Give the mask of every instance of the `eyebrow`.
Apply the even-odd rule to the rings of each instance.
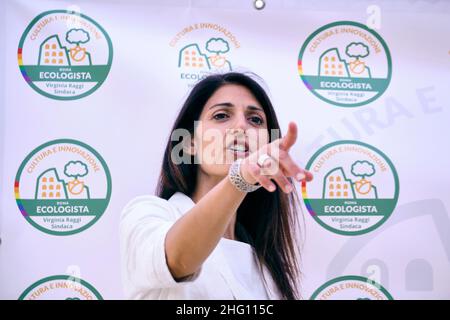
[[[211,109],[215,107],[234,107],[235,105],[229,102],[223,102],[225,103],[221,103],[215,104],[209,107],[209,109]],[[247,109],[254,110],[265,111],[260,107],[258,107],[253,105],[249,105],[248,104]]]

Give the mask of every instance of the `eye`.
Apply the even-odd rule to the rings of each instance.
[[[216,113],[213,117],[213,119],[220,121],[225,119],[229,118],[229,115],[225,113],[221,112],[223,113]]]
[[[257,125],[262,125],[264,122],[262,118],[258,116],[253,116],[249,118],[251,122],[255,123]]]

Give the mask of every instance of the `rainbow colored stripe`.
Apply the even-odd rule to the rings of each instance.
[[[28,217],[28,215],[24,208],[20,199],[19,188],[19,181],[16,180],[14,184],[14,192],[16,201],[19,208],[19,209],[24,217]]]
[[[32,81],[27,74],[23,65],[22,50],[22,48],[18,48],[18,62],[21,73],[25,80],[29,83],[33,82]]]
[[[307,193],[306,190],[306,181],[302,181],[301,192],[302,190],[302,197],[304,200],[305,205],[308,211],[311,215],[312,216],[316,216],[316,214],[311,205],[308,199]]]
[[[302,61],[300,58],[298,61],[298,72],[301,77],[303,74],[304,74],[302,66]],[[302,77],[301,78],[307,88],[312,91],[313,89],[313,87]]]

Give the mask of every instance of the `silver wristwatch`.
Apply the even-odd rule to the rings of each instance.
[[[261,187],[260,183],[254,185],[247,182],[241,175],[240,169],[241,163],[243,159],[241,158],[240,158],[235,161],[234,161],[229,170],[228,176],[232,184],[239,190],[243,192],[251,192],[255,191]]]

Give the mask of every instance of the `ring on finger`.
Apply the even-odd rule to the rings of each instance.
[[[258,157],[258,158],[257,162],[258,166],[262,168],[264,167],[264,163],[268,160],[270,160],[273,158],[266,153],[263,154]]]

